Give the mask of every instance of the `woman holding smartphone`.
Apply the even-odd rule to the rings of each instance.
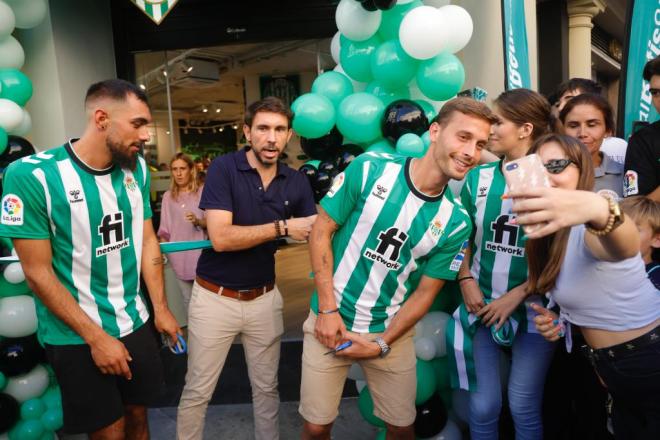
[[[541,158],[549,174],[553,188],[534,188],[510,193],[506,197],[514,200],[513,207],[519,225],[541,225],[529,237],[526,248],[529,265],[529,292],[548,293],[561,309],[561,317],[541,306],[534,305],[536,328],[550,341],[558,340],[565,321],[580,327],[587,345],[579,347],[588,358],[613,398],[612,414],[614,434],[617,439],[660,439],[660,295],[647,277],[639,250],[639,235],[634,222],[621,213],[616,202],[590,191],[593,184],[593,168],[590,151],[570,136],[548,135],[538,141],[533,149]]]
[[[491,129],[489,151],[503,158],[498,161],[476,167],[468,173],[461,194],[461,201],[473,220],[474,235],[459,273],[458,280],[464,301],[454,314],[454,321],[448,328],[449,345],[454,348],[448,351],[455,369],[451,385],[470,390],[470,433],[473,440],[498,438],[498,424],[502,403],[502,388],[499,357],[503,345],[512,346],[512,361],[508,387],[508,398],[517,439],[541,439],[543,435],[541,412],[545,376],[555,346],[537,333],[525,310],[527,270],[522,229],[512,222],[511,201],[502,199],[506,186],[502,169],[507,163],[527,155],[533,142],[548,131],[551,108],[544,96],[527,89],[516,89],[502,93],[494,102],[493,110],[500,120]],[[540,297],[530,300],[540,302]]]
[[[559,117],[563,125],[565,134],[577,139],[587,147],[594,165],[594,176],[595,180],[594,191],[611,196],[616,196],[617,200],[622,198],[623,184],[623,164],[604,153],[600,149],[605,138],[611,136],[615,132],[612,108],[605,98],[599,95],[587,93],[576,96],[568,101],[560,113]]]
[[[203,211],[198,208],[203,186],[199,185],[194,161],[184,153],[177,153],[170,162],[170,169],[172,176],[170,188],[163,196],[161,208],[161,217],[158,235],[161,241],[193,241],[206,239],[206,224]],[[174,253],[168,255],[177,278],[182,295],[185,311],[187,315],[197,262],[202,250],[194,250]]]

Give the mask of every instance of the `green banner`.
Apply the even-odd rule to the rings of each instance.
[[[628,34],[625,63],[624,86],[625,99],[619,101],[624,103],[624,138],[627,139],[631,134],[634,121],[643,121],[654,122],[660,117],[652,105],[652,100],[649,91],[649,83],[643,79],[642,75],[644,66],[648,61],[660,55],[660,0],[630,0],[631,4],[629,10],[628,21],[630,29]]]
[[[524,0],[502,0],[503,37],[504,47],[505,71],[505,85],[507,90],[518,88],[531,88],[529,57],[526,27],[525,21]]]

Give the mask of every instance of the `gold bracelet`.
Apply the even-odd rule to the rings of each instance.
[[[609,216],[606,224],[603,229],[598,229],[592,228],[589,224],[585,224],[586,230],[590,233],[597,236],[604,236],[608,234],[622,223],[623,223],[623,215],[618,204],[613,199],[609,197],[604,197],[608,200]]]

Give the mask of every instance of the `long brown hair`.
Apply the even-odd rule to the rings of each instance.
[[[528,240],[525,247],[527,256],[529,274],[527,291],[531,293],[544,294],[554,288],[563,261],[570,232],[570,228],[564,228],[543,238]],[[559,145],[566,155],[579,168],[579,178],[576,190],[593,190],[594,180],[594,168],[589,151],[581,142],[576,139],[566,135],[551,133],[542,137],[535,142],[530,150],[530,154],[537,153],[543,145],[553,142]]]
[[[526,123],[530,123],[533,127],[531,138],[534,141],[549,131],[551,119],[551,106],[547,99],[538,93],[528,89],[520,88],[506,91],[501,94],[494,100],[493,105],[503,114],[505,118],[520,126]]]
[[[170,169],[172,168],[172,164],[177,160],[181,160],[185,162],[190,170],[190,180],[188,183],[188,192],[196,193],[200,188],[200,186],[197,177],[197,171],[194,162],[191,157],[185,154],[180,152],[173,157],[170,162]],[[173,200],[177,200],[180,192],[179,188],[176,184],[175,180],[172,177],[170,186],[170,190]]]

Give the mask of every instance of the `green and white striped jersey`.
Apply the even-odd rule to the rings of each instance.
[[[340,227],[333,237],[334,271],[333,281],[335,297],[342,317],[349,330],[364,333],[382,332],[418,285],[422,275],[440,279],[452,280],[456,278],[471,231],[471,224],[467,213],[448,190],[435,197],[427,196],[415,188],[410,176],[411,158],[386,154],[366,153],[360,156],[341,174],[336,177],[332,187],[320,205]]]
[[[479,166],[468,172],[461,194],[461,200],[473,223],[471,274],[478,282],[485,297],[495,299],[527,280],[527,261],[525,255],[525,240],[522,228],[509,222],[515,217],[512,213],[512,200],[500,198],[506,191],[506,183],[501,169],[502,160]]]
[[[0,224],[0,236],[30,239],[48,239],[51,243],[53,268],[59,280],[74,297],[86,314],[109,334],[115,337],[124,337],[140,327],[150,317],[140,291],[140,267],[144,221],[152,216],[149,201],[149,174],[145,161],[140,157],[135,171],[116,167],[100,170],[90,168],[78,158],[69,142],[63,146],[27,157],[12,163],[5,172]],[[39,326],[38,331],[41,340],[52,345],[83,344],[83,339],[49,311],[36,297]]]

